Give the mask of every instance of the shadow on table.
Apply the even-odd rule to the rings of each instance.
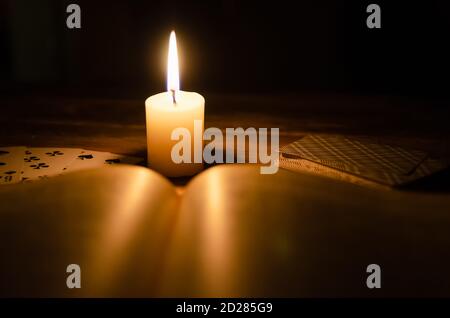
[[[435,193],[450,193],[450,167],[444,170],[424,178],[415,181],[411,183],[406,186],[401,188],[401,190],[406,191],[432,192]]]

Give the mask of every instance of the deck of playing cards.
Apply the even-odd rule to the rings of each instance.
[[[375,142],[368,139],[354,138],[343,136],[308,135],[301,139],[284,147],[280,151],[280,167],[296,171],[307,171],[359,184],[378,184],[392,187],[401,186],[439,171],[446,168],[448,164],[429,157],[425,152],[386,145]]]
[[[0,184],[12,184],[22,182],[27,182],[44,179],[65,173],[89,168],[93,168],[116,163],[137,164],[141,162],[142,158],[133,157],[110,153],[73,148],[45,148],[19,146],[15,147],[0,147]]]

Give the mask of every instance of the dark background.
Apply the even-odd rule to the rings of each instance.
[[[69,1],[47,0],[0,0],[0,93],[3,97],[38,93],[82,97],[99,96],[141,98],[165,90],[165,69],[169,33],[173,28],[177,32],[181,69],[181,87],[185,90],[204,92],[235,93],[276,93],[309,91],[320,92],[347,92],[355,94],[383,94],[446,98],[450,67],[448,41],[450,26],[450,5],[448,1],[322,1],[237,1],[233,0],[211,1],[137,1],[87,0]],[[372,2],[380,4],[382,13],[382,29],[368,29],[366,25],[366,6]],[[66,7],[71,1],[81,6],[81,29],[67,29],[66,24]]]

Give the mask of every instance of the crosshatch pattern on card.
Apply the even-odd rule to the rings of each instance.
[[[284,147],[280,151],[280,167],[296,171],[307,171],[312,165],[316,174],[319,170],[323,175],[337,177],[343,180],[355,180],[351,176],[365,179],[389,186],[400,186],[430,175],[447,168],[447,163],[430,157],[424,152],[377,144],[368,139],[354,139],[341,136],[322,136],[310,135]]]
[[[315,163],[306,159],[301,159],[293,157],[287,157],[281,153],[279,163],[280,167],[289,170],[300,172],[310,172],[337,179],[363,185],[367,185],[366,180],[373,181],[380,184],[392,187],[396,187],[406,185],[412,182],[428,176],[447,168],[447,164],[437,159],[427,158],[411,175],[404,175],[387,172],[372,173],[372,174],[363,173],[356,167],[350,170],[343,170],[336,168]]]
[[[422,151],[412,150],[408,150],[398,147],[387,145],[340,136],[331,136],[309,135],[301,139],[282,148],[280,152],[287,155],[296,156],[326,165],[340,170],[351,171],[357,170],[368,174],[374,173],[387,172],[407,175],[412,173],[428,155]]]

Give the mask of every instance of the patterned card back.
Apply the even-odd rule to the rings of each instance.
[[[296,156],[326,165],[334,168],[351,172],[366,173],[392,172],[392,173],[408,175],[414,171],[427,156],[425,152],[414,150],[406,150],[402,148],[340,136],[331,136],[309,135],[301,139],[282,148],[281,152],[287,155]]]
[[[408,150],[398,147],[380,144],[367,140],[350,138],[343,136],[331,136],[309,135],[280,149],[281,155],[280,165],[291,170],[305,170],[306,166],[310,167],[305,160],[355,176],[390,186],[400,186],[447,168],[447,164],[438,160],[427,157],[426,153],[415,150]],[[330,170],[324,170],[329,174],[336,174]],[[344,179],[353,179],[349,176]],[[317,165],[313,170],[318,170]]]

